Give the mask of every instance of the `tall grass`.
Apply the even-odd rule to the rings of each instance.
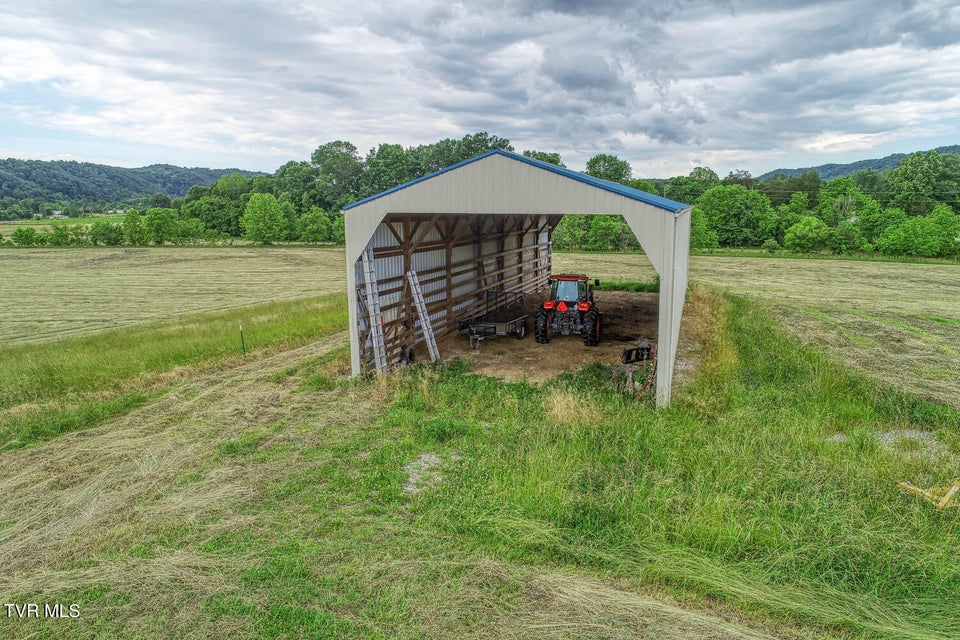
[[[604,280],[596,288],[596,290],[603,291],[653,292],[659,292],[660,288],[660,279],[658,274],[652,280],[648,281]]]
[[[755,260],[744,258],[691,258],[690,279],[761,300],[792,335],[807,344],[815,344],[836,359],[892,386],[960,410],[960,369],[956,365],[960,344],[960,334],[949,323],[960,319],[960,270],[953,265],[916,264],[906,265],[878,262],[844,261]],[[641,265],[637,257],[609,255],[558,255],[554,267],[563,270],[588,273],[604,281],[627,277],[643,280],[653,276],[652,267]]]
[[[909,479],[922,485],[948,484],[957,473],[960,413],[877,385],[838,367],[783,333],[768,314],[740,297],[725,296],[720,307],[721,328],[709,348],[697,381],[676,396],[673,407],[660,411],[618,392],[604,367],[592,367],[539,388],[468,375],[459,366],[420,374],[401,384],[386,419],[427,450],[456,452],[462,459],[450,481],[416,499],[421,515],[442,531],[463,536],[481,549],[492,549],[512,559],[592,567],[640,582],[653,582],[707,597],[718,597],[741,608],[817,626],[842,635],[899,638],[943,638],[960,636],[960,615],[952,603],[960,588],[960,516],[941,512],[895,489],[897,480]],[[874,434],[895,429],[933,431],[943,448],[923,455],[883,447]],[[422,425],[442,417],[447,437],[440,439]]]

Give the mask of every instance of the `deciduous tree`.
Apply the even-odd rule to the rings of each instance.
[[[698,200],[696,207],[704,215],[708,225],[716,233],[720,246],[744,246],[759,245],[765,239],[761,233],[761,225],[772,213],[769,201],[760,192],[748,190],[741,185],[717,185],[705,192]]]
[[[909,155],[902,160],[897,169],[892,172],[889,182],[889,201],[892,206],[902,209],[909,216],[924,215],[932,210],[935,205],[934,194],[937,183],[943,168],[943,161],[939,153],[931,151],[926,153],[920,152]]]
[[[128,209],[124,215],[122,224],[124,239],[125,243],[129,245],[142,245],[147,243],[146,234],[142,217],[137,209]]]
[[[31,227],[18,227],[11,235],[11,240],[15,245],[23,247],[34,246],[38,243],[38,235],[39,235],[35,229]]]
[[[357,152],[357,148],[348,141],[334,141],[319,146],[312,154],[311,161],[318,173],[318,183],[320,194],[326,207],[338,210],[357,199],[360,178],[362,171],[362,161]]]
[[[90,226],[89,236],[90,242],[94,245],[116,246],[122,244],[124,237],[124,231],[122,225],[112,223],[106,220],[97,220]]]
[[[298,222],[299,240],[303,242],[314,243],[323,242],[331,240],[331,221],[328,213],[317,207],[312,207],[310,211],[303,215]]]
[[[654,183],[645,179],[638,178],[632,180],[627,183],[632,188],[656,195],[660,195]]]
[[[177,239],[178,225],[178,216],[175,210],[167,208],[155,208],[147,211],[144,221],[144,230],[146,241],[154,244],[161,245],[167,242],[173,242]]]
[[[592,251],[608,251],[620,249],[622,233],[620,224],[615,220],[613,216],[605,215],[594,215],[590,221],[590,225],[586,240],[588,249]]]
[[[808,253],[822,250],[826,248],[831,236],[831,229],[819,218],[812,216],[804,216],[800,221],[787,230],[784,245],[786,249],[799,253]]]
[[[943,257],[956,256],[960,250],[960,218],[949,205],[939,203],[927,217],[932,222],[937,226],[938,230],[937,234],[939,243],[938,255]]]
[[[534,159],[561,167],[567,167],[562,161],[559,153],[538,151],[534,150],[525,150],[522,155]]]
[[[896,226],[888,227],[881,235],[877,242],[877,250],[886,255],[908,255],[918,257],[934,257],[940,254],[940,229],[935,221],[926,216],[913,216],[908,218]]]
[[[244,214],[241,220],[241,224],[244,230],[244,236],[251,241],[261,244],[271,244],[284,238],[285,232],[285,223],[279,202],[272,194],[252,194],[247,203]]]
[[[591,176],[605,180],[626,184],[631,179],[632,171],[630,164],[614,155],[608,154],[597,154],[589,159],[586,164],[586,173]]]
[[[709,190],[719,185],[720,181],[715,172],[707,167],[696,167],[686,176],[673,177],[667,184],[665,191],[666,197],[679,202],[690,204],[696,204],[701,196]]]
[[[403,147],[396,144],[381,144],[367,154],[360,177],[358,197],[363,198],[393,188],[410,180],[414,177],[411,171],[411,160]]]
[[[719,240],[716,232],[710,228],[702,209],[698,207],[694,207],[691,212],[690,246],[693,248],[714,248],[718,247]]]
[[[878,204],[860,191],[852,177],[840,177],[830,181],[819,192],[816,213],[828,226],[835,227],[842,221],[856,219],[869,208]]]

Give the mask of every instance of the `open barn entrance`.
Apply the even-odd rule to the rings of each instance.
[[[491,293],[525,294],[534,304],[552,271],[551,236],[563,214],[603,214],[622,215],[660,276],[661,288],[657,306],[658,369],[672,373],[687,281],[690,211],[686,205],[498,149],[377,195],[345,208],[347,269],[352,369],[355,375],[367,370],[383,371],[404,361],[411,348],[420,354],[433,345],[427,336],[443,337],[457,332],[460,321],[475,316],[480,309],[490,309]],[[657,389],[657,403],[662,406],[669,402],[671,377],[667,375]]]
[[[543,287],[551,269],[549,234],[563,216],[481,215],[440,214],[429,216],[389,214],[378,227],[369,243],[377,276],[385,352],[388,363],[399,362],[411,348],[420,360],[426,356],[425,337],[411,291],[409,272],[415,272],[436,338],[458,331],[459,321],[477,314],[479,309],[486,309],[495,292],[517,292],[528,296]],[[362,315],[359,336],[364,364],[369,368],[374,362],[371,328]],[[362,260],[355,262],[357,298],[364,308],[368,308]]]
[[[537,344],[531,331],[521,340],[512,335],[484,341],[474,348],[467,335],[457,333],[446,336],[439,343],[441,356],[445,359],[466,358],[470,361],[469,371],[515,381],[526,379],[532,382],[542,382],[565,372],[572,372],[592,363],[612,364],[619,362],[624,349],[646,343],[655,343],[657,338],[658,308],[658,294],[615,291],[596,291],[595,302],[603,312],[603,328],[600,343],[595,347],[585,346],[579,335],[557,336],[548,344]],[[541,290],[527,297],[527,312],[531,322],[537,309],[547,294],[547,290]]]

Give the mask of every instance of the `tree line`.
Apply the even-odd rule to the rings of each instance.
[[[875,252],[890,256],[951,257],[960,254],[960,217],[955,213],[960,191],[960,155],[929,151],[907,155],[896,168],[879,171],[869,169],[823,182],[815,170],[792,176],[779,174],[760,182],[745,171],[731,171],[723,180],[709,167],[695,167],[688,175],[662,180],[631,181],[629,165],[611,156],[587,168],[587,173],[663,195],[675,201],[691,204],[691,246],[696,249],[759,247],[774,252],[782,249],[798,253],[871,254]],[[604,216],[565,216],[555,232],[554,243],[557,249],[582,250],[619,250],[635,248],[636,242],[623,220],[608,219]]]
[[[938,257],[957,256],[960,223],[954,209],[960,184],[960,155],[930,151],[907,155],[895,169],[863,171],[824,182],[814,170],[791,176],[779,174],[761,182],[745,171],[732,171],[722,179],[709,167],[695,167],[689,174],[666,179],[634,178],[629,162],[610,154],[597,154],[587,161],[585,173],[692,205],[691,246],[700,250],[721,247],[760,247],[772,251],[855,253]],[[45,232],[18,228],[7,242],[22,246],[177,244],[224,243],[240,237],[263,244],[289,241],[343,243],[343,206],[493,149],[514,150],[508,139],[482,132],[413,147],[382,143],[362,157],[353,143],[338,140],[318,146],[308,161],[290,161],[269,176],[234,173],[220,177],[210,186],[194,185],[179,199],[158,193],[142,201],[142,210],[127,208],[121,222],[98,220],[90,225],[56,226]],[[554,232],[554,247],[560,250],[636,250],[639,244],[620,216],[567,215]],[[525,156],[565,167],[558,153],[527,150]]]
[[[697,197],[693,211],[692,246],[697,247],[762,247],[771,251],[782,249],[802,253],[818,252],[871,254],[875,252],[890,256],[953,257],[960,251],[960,220],[955,211],[960,190],[960,155],[932,151],[915,153],[905,157],[896,168],[879,172],[870,169],[823,182],[814,171],[791,177],[780,175],[753,185],[749,180],[715,182]]]
[[[240,173],[225,175],[209,186],[195,185],[181,198],[170,198],[161,192],[145,200],[146,210],[126,209],[122,222],[98,221],[90,225],[57,225],[47,232],[18,228],[7,242],[20,246],[52,245],[56,246],[83,245],[219,243],[242,237],[263,244],[291,241],[343,244],[344,238],[343,206],[493,149],[513,150],[508,140],[481,131],[458,139],[445,139],[432,144],[406,148],[400,145],[381,144],[362,157],[353,143],[334,141],[319,146],[308,161],[290,161],[271,175],[251,175]]]
[[[172,197],[183,197],[190,187],[199,184],[210,185],[225,174],[241,173],[250,177],[261,173],[227,169],[189,168],[158,164],[137,168],[123,168],[84,162],[24,160],[9,158],[0,160],[0,212],[8,219],[26,218],[56,210],[74,217],[91,210],[103,211],[111,205],[134,205],[151,194],[162,193]]]

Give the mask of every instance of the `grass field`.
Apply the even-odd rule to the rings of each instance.
[[[255,248],[170,248],[78,249],[35,249],[0,251],[0,301],[0,345],[57,339],[152,321],[170,320],[197,313],[232,309],[263,302],[289,300],[344,291],[343,252],[305,248],[264,250]]]
[[[607,370],[595,366],[541,385],[472,376],[461,363],[411,370],[373,380],[349,380],[343,293],[240,307],[202,295],[190,316],[143,323],[146,312],[117,298],[116,310],[131,313],[131,326],[105,330],[92,323],[72,337],[13,345],[0,350],[0,592],[3,602],[77,603],[82,615],[76,620],[0,619],[0,638],[447,638],[889,638],[942,639],[960,637],[960,616],[953,604],[960,587],[960,509],[941,513],[895,486],[902,479],[926,487],[950,484],[960,467],[960,412],[883,382],[868,349],[831,305],[844,305],[898,330],[869,337],[891,350],[909,335],[924,344],[956,349],[956,336],[913,323],[914,316],[948,326],[957,319],[955,269],[949,266],[696,258],[690,271],[693,279],[744,293],[697,293],[709,323],[697,375],[676,389],[673,406],[661,412],[619,391]],[[63,251],[85,261],[112,255],[113,271],[87,270],[87,278],[137,272],[136,261],[169,259],[169,267],[189,274],[205,256],[238,254],[274,268],[285,258],[297,266],[293,287],[316,277],[342,292],[342,253],[336,250],[158,250],[156,257],[108,250]],[[653,271],[621,256],[560,256],[556,267],[612,279],[647,280]],[[926,398],[957,392],[956,382],[930,374],[915,381]],[[245,358],[238,351],[233,327],[242,319],[256,340]],[[16,286],[5,291],[17,305],[31,302]],[[167,295],[190,301],[187,280]],[[34,267],[62,259],[37,250]]]

